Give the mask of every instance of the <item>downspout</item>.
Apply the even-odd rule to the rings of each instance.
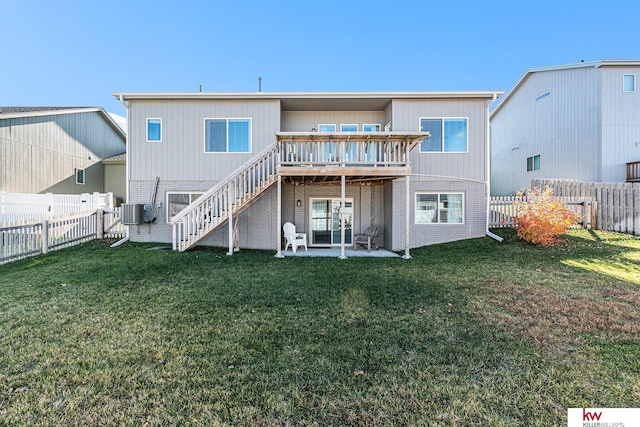
[[[129,155],[130,146],[129,142],[130,128],[129,105],[125,102],[122,94],[119,94],[117,99],[118,99],[125,109],[127,122],[126,125],[125,157],[125,161],[126,183],[125,181],[126,189],[126,199],[128,203],[130,201],[129,170],[130,166]],[[119,246],[129,240],[129,226],[126,226],[126,232],[125,237],[110,246],[112,248]]]
[[[487,134],[486,138],[487,142],[486,167],[486,172],[487,176],[486,181],[486,235],[494,239],[499,242],[503,242],[503,238],[493,233],[489,230],[490,212],[490,185],[491,163],[490,159],[491,155],[491,144],[490,121],[490,106],[496,101],[497,97],[497,93],[494,92],[492,102],[487,105],[487,120],[486,124]]]

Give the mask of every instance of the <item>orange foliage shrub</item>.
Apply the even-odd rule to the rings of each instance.
[[[565,242],[565,240],[559,239],[558,236],[566,235],[569,228],[578,222],[579,216],[569,210],[565,201],[561,199],[554,197],[552,188],[548,186],[543,192],[537,188],[528,193],[527,202],[515,201],[518,214],[514,217],[515,223],[514,227],[517,231],[519,237],[526,242],[543,246],[550,246]]]

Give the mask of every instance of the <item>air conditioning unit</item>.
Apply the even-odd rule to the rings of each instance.
[[[122,204],[121,207],[122,211],[121,218],[121,223],[125,225],[137,225],[144,224],[144,204]]]

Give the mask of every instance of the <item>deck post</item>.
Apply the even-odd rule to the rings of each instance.
[[[341,206],[340,213],[341,235],[341,253],[339,259],[347,259],[347,256],[345,254],[345,232],[346,220],[345,216],[346,208],[346,202],[345,198],[346,194],[346,179],[345,175],[341,175]]]
[[[410,209],[411,205],[410,188],[410,177],[408,174],[405,178],[405,254],[401,257],[404,259],[411,259],[410,252],[410,244],[409,240],[410,236]]]
[[[277,177],[277,213],[276,217],[277,225],[276,223],[277,237],[277,252],[275,256],[277,258],[284,258],[284,255],[282,253],[282,231],[281,227],[282,215],[281,207],[282,199],[282,178],[279,174]]]
[[[233,245],[234,241],[233,236],[233,217],[232,213],[233,207],[233,200],[232,202],[233,194],[233,188],[232,184],[229,184],[227,192],[228,226],[228,235],[229,233],[228,240],[229,245],[228,247],[228,251],[225,255],[229,256],[233,255]]]

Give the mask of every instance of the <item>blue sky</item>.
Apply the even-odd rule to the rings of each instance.
[[[528,68],[602,59],[640,59],[640,4],[633,1],[456,1],[301,1],[135,1],[64,1],[1,0],[0,7],[0,31],[3,40],[0,67],[0,106],[34,106],[47,105],[102,106],[109,111],[124,115],[124,108],[111,96],[112,92],[196,92],[201,84],[207,92],[257,91],[259,75],[263,78],[262,91],[407,91],[508,90]]]

